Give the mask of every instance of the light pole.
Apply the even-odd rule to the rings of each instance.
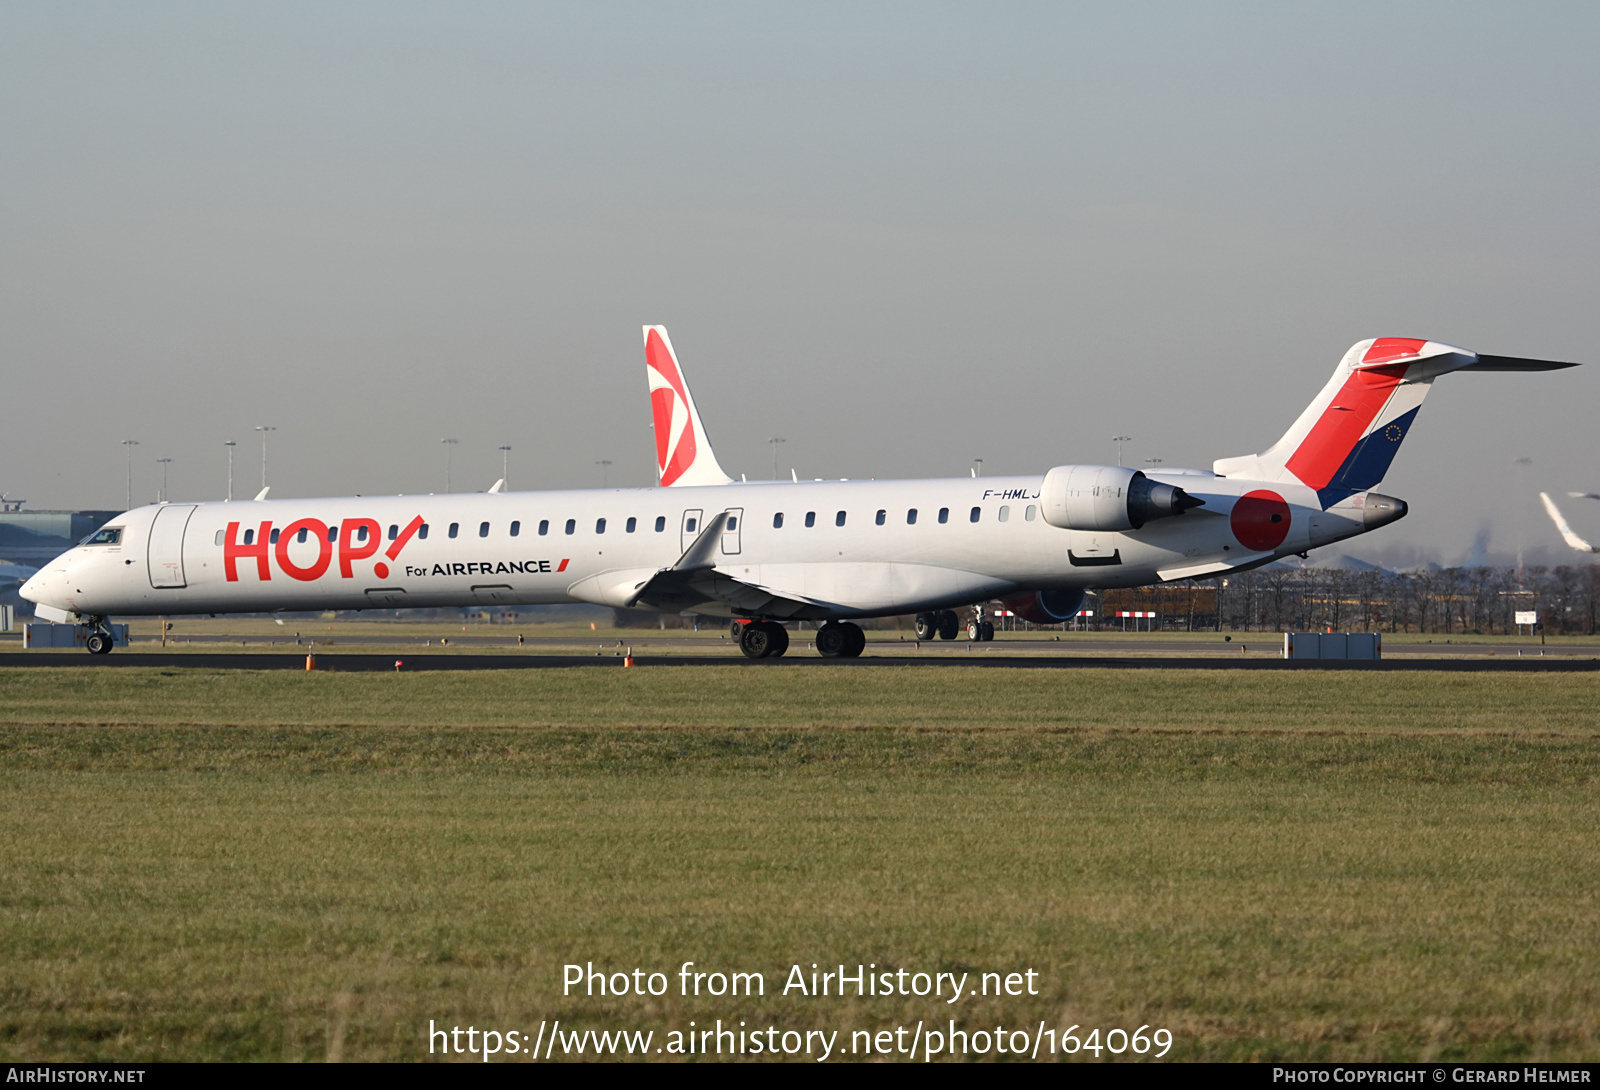
[[[608,459],[596,460],[596,464],[602,467],[603,487],[608,487],[608,470],[610,465],[614,463]]]
[[[273,426],[261,425],[253,429],[261,433],[262,447],[262,461],[261,486],[263,490],[267,488],[267,467],[268,463],[267,452],[267,445],[268,433],[277,429]]]
[[[237,445],[236,442],[230,439],[224,444],[227,449],[228,461],[228,478],[227,493],[226,497],[228,501],[232,501],[233,497],[233,473],[234,449]]]
[[[1118,466],[1123,467],[1123,452],[1122,445],[1124,442],[1131,441],[1132,437],[1124,435],[1112,436],[1112,441],[1118,443]]]
[[[452,492],[451,471],[451,460],[453,447],[459,443],[458,439],[446,437],[439,441],[445,446],[446,456],[446,494]]]
[[[1519,518],[1517,522],[1517,555],[1516,576],[1518,587],[1522,586],[1524,578],[1524,541],[1523,524],[1524,520]],[[1532,468],[1533,461],[1530,457],[1523,456],[1514,459],[1512,464],[1526,472]],[[1524,493],[1527,489],[1519,485],[1517,492]]]
[[[773,470],[772,479],[777,481],[778,446],[786,442],[786,439],[779,437],[772,437],[767,440],[772,449],[773,463]]]
[[[127,484],[126,505],[125,509],[131,510],[131,459],[133,446],[139,445],[137,440],[129,439],[121,441],[125,448],[127,455]]]
[[[169,456],[165,458],[160,458],[156,460],[162,467],[162,488],[158,495],[158,502],[166,502],[167,498],[168,484],[168,468],[172,460]]]
[[[510,444],[501,444],[498,449],[502,452],[502,490],[508,490],[508,461],[509,453],[512,448]]]

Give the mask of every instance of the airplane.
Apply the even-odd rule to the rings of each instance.
[[[109,616],[575,603],[731,618],[744,656],[760,659],[785,654],[789,622],[813,621],[815,649],[826,658],[857,658],[866,646],[859,619],[914,613],[919,639],[956,639],[960,608],[973,607],[968,639],[993,638],[981,604],[998,599],[1017,616],[1046,625],[1075,617],[1091,588],[1133,587],[1247,570],[1388,525],[1407,514],[1406,502],[1371,490],[1381,482],[1436,377],[1458,371],[1545,371],[1574,364],[1479,354],[1443,343],[1409,338],[1363,339],[1347,352],[1322,390],[1281,438],[1263,453],[1218,459],[1211,469],[1138,470],[1110,465],[1060,465],[1042,473],[997,478],[736,482],[720,467],[664,326],[645,326],[643,335],[656,442],[658,487],[562,491],[465,494],[270,500],[159,504],[131,510],[112,520],[30,578],[21,590],[41,619],[89,626],[85,646],[96,655],[110,652]]]
[[[1540,497],[1546,510],[1566,544],[1577,552],[1600,553],[1600,548],[1592,545],[1577,535],[1570,527],[1560,511],[1547,493],[1541,492]],[[1585,498],[1600,499],[1600,495],[1592,493],[1569,492],[1568,495],[1575,498]]]

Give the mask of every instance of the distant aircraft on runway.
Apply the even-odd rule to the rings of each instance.
[[[643,331],[661,488],[542,492],[317,499],[156,505],[125,512],[45,567],[21,588],[42,619],[87,625],[91,653],[110,651],[109,616],[576,602],[737,618],[741,651],[752,659],[782,655],[789,644],[784,621],[816,621],[815,648],[826,657],[855,657],[865,645],[857,619],[916,612],[919,636],[954,639],[961,626],[955,609],[974,605],[967,638],[993,638],[979,603],[1001,598],[1012,612],[1040,624],[1075,616],[1089,588],[1128,587],[1242,571],[1366,532],[1405,516],[1405,502],[1375,492],[1436,377],[1456,371],[1544,371],[1573,364],[1485,355],[1431,341],[1391,337],[1360,341],[1344,355],[1330,380],[1280,440],[1264,453],[1217,460],[1211,470],[1062,464],[1042,474],[998,478],[736,483],[719,467],[665,328],[651,325]]]

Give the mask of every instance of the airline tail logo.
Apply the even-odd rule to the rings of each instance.
[[[646,332],[646,359],[649,376],[660,484],[666,487],[674,484],[695,461],[697,444],[690,413],[688,392],[675,358],[662,330],[651,328]]]
[[[659,481],[662,486],[720,484],[731,482],[718,464],[707,440],[691,395],[664,327],[647,325],[644,329],[647,368],[655,435]]]
[[[1347,352],[1327,384],[1284,435],[1263,454],[1215,460],[1213,467],[1218,474],[1253,480],[1297,482],[1314,490],[1323,509],[1378,485],[1385,476],[1435,378],[1473,363],[1479,357],[1460,348],[1421,339],[1388,337],[1359,342]]]

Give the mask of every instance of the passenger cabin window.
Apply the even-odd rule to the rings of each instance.
[[[655,531],[659,533],[664,531],[666,523],[665,516],[658,516],[655,521],[654,527]]]
[[[602,517],[597,519],[595,529],[595,534],[604,534],[606,529],[606,519]]]
[[[973,523],[979,522],[980,516],[980,507],[975,506],[971,508],[969,521]]]
[[[452,539],[457,538],[459,529],[459,523],[450,523],[448,530],[448,537]]]
[[[686,521],[686,531],[692,533],[697,531],[697,519],[693,518],[688,518]]]
[[[243,545],[253,545],[255,532],[254,529],[245,529],[243,536]]]
[[[82,541],[81,545],[115,545],[120,543],[122,528],[105,528],[97,531]],[[219,538],[218,544],[222,543]]]
[[[737,530],[738,526],[738,519],[734,516],[730,516],[726,524],[726,530],[731,531]]]
[[[1009,519],[1009,505],[1003,505],[999,507],[997,516],[999,522],[1007,522]],[[977,521],[976,514],[976,509],[974,509],[974,516],[973,521]]]
[[[884,526],[886,519],[886,511],[882,509],[877,511],[875,518],[875,524],[879,526]]]
[[[948,521],[949,513],[949,508],[941,508],[938,515],[938,522],[945,525]]]
[[[306,542],[308,538],[308,528],[303,527],[298,532],[296,536],[297,542],[302,543]]]
[[[815,526],[815,512],[807,512],[805,519],[805,527],[810,528]]]
[[[565,524],[565,532],[567,535],[571,535],[575,533],[575,528],[576,524],[574,519],[569,518]]]
[[[630,534],[636,532],[637,522],[636,517],[629,517],[626,522],[625,527],[625,532]]]
[[[328,539],[330,543],[337,543],[340,527],[336,524],[328,527]],[[360,540],[365,540],[367,535],[366,526],[361,526],[358,531]]]
[[[214,544],[220,547],[223,543],[224,535],[224,530],[220,529],[215,532]],[[90,540],[86,539],[82,544],[91,544]]]
[[[417,533],[418,540],[426,540],[429,533],[429,524],[424,523],[419,526]]]
[[[274,545],[278,543],[282,529],[275,528],[270,531],[270,543]]]
[[[907,525],[915,525],[917,520],[917,509],[909,509],[907,513],[906,520]]]
[[[538,533],[540,536],[544,536],[548,534],[549,526],[549,520],[541,520],[538,527]]]
[[[846,512],[841,510],[836,513],[836,527],[843,527],[846,522]]]
[[[392,541],[397,538],[399,528],[397,524],[391,524],[388,529],[388,539]]]
[[[784,516],[782,512],[773,514],[773,528],[777,529],[781,529],[783,525]]]
[[[490,523],[486,521],[481,523],[480,522],[479,533],[480,538],[485,538],[489,535]]]
[[[1037,509],[1036,505],[1027,505],[1024,514],[1025,521],[1031,522],[1036,520]]]
[[[514,538],[520,535],[520,520],[515,520],[511,522],[509,529],[509,536]]]

